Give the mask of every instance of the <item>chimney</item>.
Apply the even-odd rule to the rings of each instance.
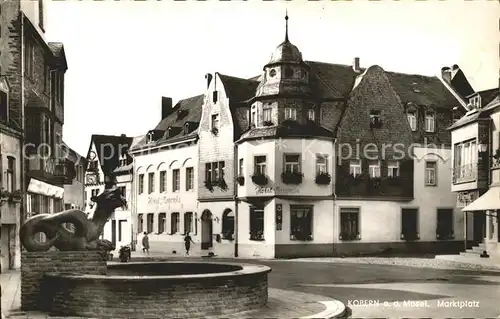
[[[353,66],[352,67],[354,72],[359,73],[361,72],[360,67],[360,59],[359,57],[355,57],[353,62]]]
[[[172,98],[168,97],[162,97],[161,112],[161,118],[162,120],[172,113],[173,109],[172,108]]]
[[[451,71],[449,67],[443,67],[441,70],[441,75],[444,81],[448,83],[451,83]]]
[[[211,81],[213,77],[212,74],[208,73],[205,76],[206,81],[207,79],[207,89],[209,88]]]

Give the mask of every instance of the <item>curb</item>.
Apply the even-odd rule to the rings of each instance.
[[[317,302],[323,304],[326,308],[325,310],[319,313],[312,315],[304,317],[299,318],[301,319],[315,319],[313,318],[329,319],[338,318],[342,316],[346,313],[346,309],[345,305],[341,302],[337,300],[332,300],[328,301],[321,301]]]

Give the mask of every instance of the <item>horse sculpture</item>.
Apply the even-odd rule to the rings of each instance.
[[[103,234],[105,224],[109,219],[116,208],[121,207],[126,207],[127,203],[120,190],[114,185],[97,196],[93,196],[91,200],[96,203],[96,209],[91,219],[88,219],[86,214],[82,211],[74,209],[68,210],[53,214],[40,214],[28,219],[23,225],[20,230],[20,241],[27,251],[33,252],[38,251],[46,251],[54,247],[61,251],[100,250],[108,251],[114,250],[114,246],[110,241],[98,238]],[[40,242],[34,239],[34,235],[41,232],[45,234],[47,238],[47,242]],[[69,223],[74,225],[74,231],[69,230],[64,224]]]

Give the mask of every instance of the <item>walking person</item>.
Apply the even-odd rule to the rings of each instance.
[[[191,243],[195,244],[191,237],[189,232],[187,232],[184,238],[186,253],[187,256],[189,256],[189,254]]]
[[[144,232],[144,237],[142,239],[143,253],[145,253],[149,254],[149,247],[150,249],[149,243],[149,239],[147,233],[148,232]]]

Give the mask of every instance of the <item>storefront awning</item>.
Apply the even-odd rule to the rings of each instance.
[[[39,194],[51,197],[61,198],[62,200],[64,193],[64,188],[53,185],[31,178],[28,187],[28,192]]]
[[[474,211],[495,210],[500,209],[500,187],[491,187],[486,193],[481,196],[461,210],[464,211]]]

